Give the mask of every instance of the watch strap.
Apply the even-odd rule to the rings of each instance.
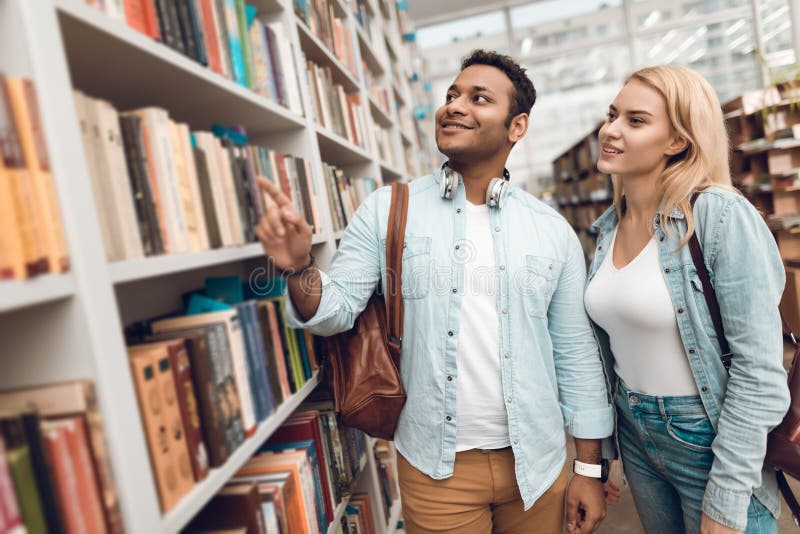
[[[603,477],[603,473],[602,464],[591,464],[582,462],[576,459],[573,463],[573,469],[574,473],[580,475],[591,478],[595,478],[600,479]]]

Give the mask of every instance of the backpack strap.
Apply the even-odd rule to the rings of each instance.
[[[714,288],[711,282],[709,273],[706,266],[701,246],[697,237],[696,227],[690,238],[689,245],[691,254],[694,265],[703,287],[703,292],[711,317],[722,353],[720,357],[725,368],[729,369],[731,365],[731,351],[725,336],[720,309]],[[699,195],[699,191],[692,194],[691,203],[693,209],[695,202]]]

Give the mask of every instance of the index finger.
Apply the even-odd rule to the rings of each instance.
[[[264,177],[262,176],[257,176],[256,179],[258,184],[275,202],[280,207],[291,206],[291,202],[278,187]]]

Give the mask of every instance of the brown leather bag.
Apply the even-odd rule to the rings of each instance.
[[[800,527],[800,506],[786,480],[784,472],[800,480],[800,373],[798,369],[798,355],[800,349],[794,336],[781,313],[784,330],[789,333],[795,345],[794,357],[788,377],[788,382],[791,398],[790,407],[782,422],[768,434],[765,463],[775,468],[779,488],[792,513],[795,523]],[[724,367],[729,370],[731,363],[731,351],[725,337],[721,315],[714,288],[704,261],[702,250],[695,232],[690,239],[689,244],[693,262],[703,287],[704,296],[714,325],[717,338],[723,353],[721,357]],[[691,199],[693,205],[696,197]]]
[[[406,395],[399,369],[403,330],[403,305],[401,289],[402,258],[408,203],[408,185],[393,183],[386,247],[387,284],[385,300],[378,290],[371,297],[366,307],[356,320],[353,329],[328,338],[328,356],[326,370],[336,409],[344,426],[357,428],[374,437],[391,440],[394,435],[399,417],[406,400]]]

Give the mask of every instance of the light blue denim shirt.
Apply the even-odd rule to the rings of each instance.
[[[678,249],[687,232],[685,215],[677,208],[670,213],[670,233],[659,227],[658,217],[653,224],[658,247],[659,261],[673,305],[682,342],[705,409],[717,433],[712,448],[715,456],[703,502],[703,512],[712,519],[737,530],[745,530],[750,497],[754,494],[776,517],[781,509],[774,472],[769,466],[762,469],[768,432],[782,420],[790,402],[786,376],[783,366],[782,330],[778,307],[785,281],[784,267],[773,236],[754,206],[740,194],[715,187],[700,194],[693,210],[698,238],[719,304],[726,337],[733,355],[729,373],[720,361],[721,350],[688,245]],[[613,205],[593,225],[599,233],[595,255],[589,269],[590,281],[608,252],[618,219]],[[596,323],[592,324],[599,341],[605,370],[612,387],[615,382],[613,358],[607,334]]]
[[[506,404],[510,439],[515,457],[516,478],[526,509],[556,480],[566,460],[564,425],[577,438],[605,438],[613,431],[613,410],[608,397],[597,347],[583,305],[585,263],[578,238],[563,217],[524,191],[511,185],[503,208],[490,210],[496,265],[494,276],[499,323],[485,328],[499,328],[502,388]],[[466,241],[466,195],[461,183],[453,200],[441,199],[438,172],[409,183],[410,195],[403,259],[404,335],[401,357],[401,372],[408,396],[395,437],[396,449],[415,467],[436,480],[453,475],[456,446],[457,347],[464,280],[463,265],[472,245]],[[328,272],[322,273],[323,295],[315,316],[303,323],[287,298],[290,325],[327,336],[350,329],[380,280],[385,285],[385,248],[391,189],[385,186],[367,197],[346,229]]]

